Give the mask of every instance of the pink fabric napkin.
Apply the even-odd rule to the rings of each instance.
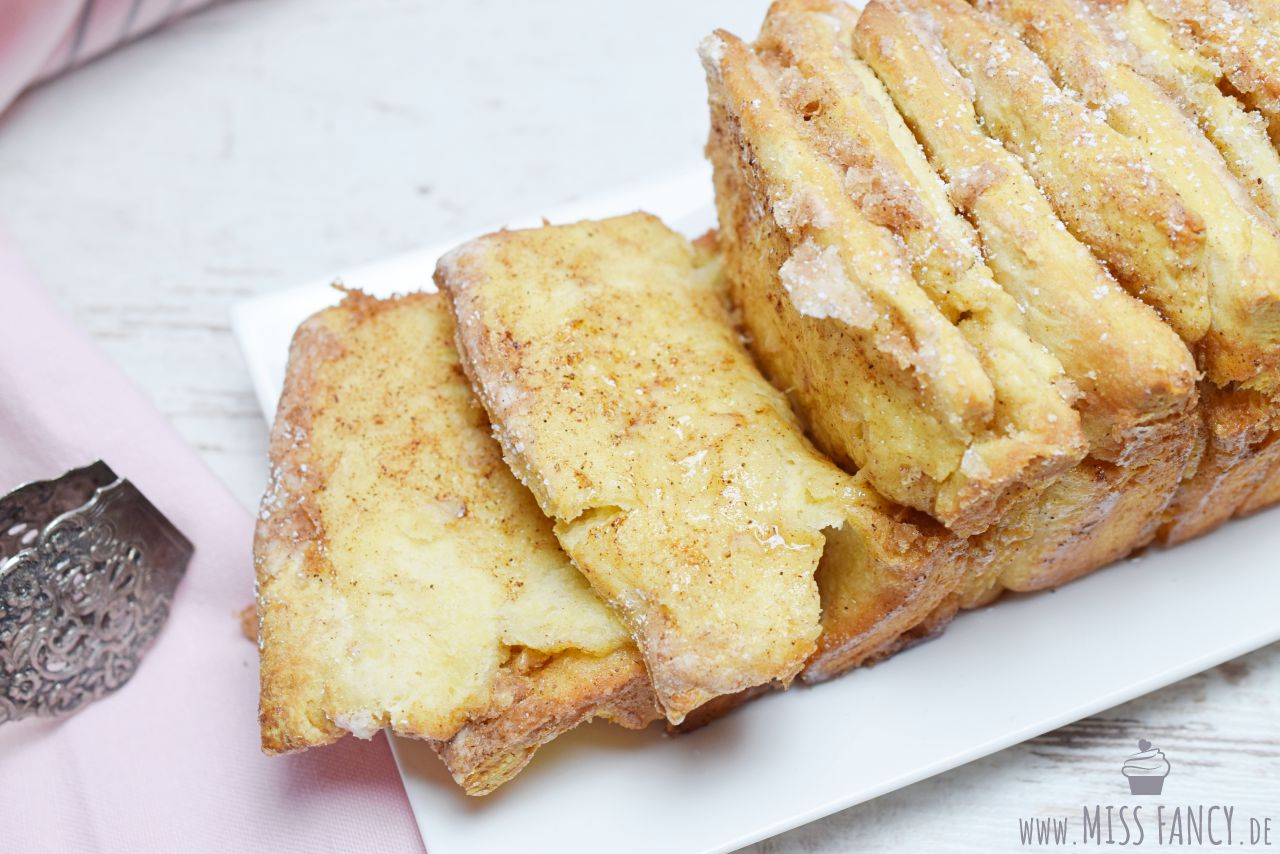
[[[424,850],[384,736],[368,743],[351,740],[296,756],[267,758],[258,750],[256,648],[240,634],[236,612],[252,600],[251,518],[158,413],[50,302],[11,245],[0,240],[0,494],[25,481],[48,478],[100,457],[134,484],[195,543],[195,556],[179,589],[169,622],[132,680],[116,693],[64,721],[28,720],[0,726],[0,852],[53,852],[408,852]]]
[[[195,555],[176,596],[170,620],[133,679],[118,692],[64,721],[28,720],[0,727],[0,852],[40,852],[421,852],[423,847],[384,736],[369,743],[348,741],[295,757],[265,758],[258,749],[256,649],[240,633],[236,613],[252,600],[251,519],[160,416],[53,305],[0,233],[0,495],[23,482],[51,477],[100,458],[130,480],[195,544]],[[0,0],[0,111],[27,86],[73,66],[208,0]]]
[[[113,46],[150,30],[167,20],[207,4],[211,0],[0,0],[0,111],[29,84],[50,77],[100,54]]]

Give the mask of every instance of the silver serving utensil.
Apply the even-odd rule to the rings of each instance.
[[[168,617],[173,595],[194,551],[190,542],[131,484],[100,461],[50,480],[29,483],[0,498],[0,723],[32,716],[63,716],[121,687],[131,677]]]

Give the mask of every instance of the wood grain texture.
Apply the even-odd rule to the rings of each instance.
[[[763,16],[767,0],[662,1],[606,7],[582,0],[542,3],[416,4],[390,0],[238,0],[198,15],[26,97],[0,121],[0,216],[61,302],[172,421],[247,508],[255,505],[266,476],[266,429],[226,321],[229,304],[248,294],[269,291],[649,175],[675,171],[699,158],[706,127],[704,89],[693,47],[716,25],[752,36]],[[1280,646],[1273,646],[1118,708],[755,846],[753,852],[1018,850],[1018,817],[1077,814],[1082,803],[1132,803],[1118,768],[1142,737],[1160,746],[1174,766],[1164,803],[1233,803],[1244,813],[1280,812]],[[980,666],[1000,666],[997,652]]]
[[[1003,851],[1034,850],[1020,844],[1018,818],[1069,817],[1077,833],[1083,805],[1163,804],[1167,806],[1226,804],[1235,806],[1240,816],[1271,816],[1273,829],[1280,821],[1280,785],[1275,776],[1280,763],[1280,648],[1273,645],[1156,692],[944,774],[750,847],[753,854],[788,854],[792,852]],[[1126,755],[1136,752],[1139,738],[1146,738],[1165,753],[1172,768],[1162,797],[1138,798],[1130,795],[1120,769]],[[1172,850],[1150,842],[1133,850]],[[1267,850],[1243,845],[1238,850]]]

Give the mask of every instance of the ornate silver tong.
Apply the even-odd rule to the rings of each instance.
[[[27,483],[0,499],[0,723],[30,716],[62,716],[121,687],[131,676],[168,617],[173,596],[193,552],[191,543],[132,485],[100,461],[52,480]]]

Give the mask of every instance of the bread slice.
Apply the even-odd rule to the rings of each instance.
[[[1162,87],[1194,119],[1210,141],[1218,148],[1226,164],[1259,206],[1274,220],[1280,221],[1280,154],[1272,144],[1265,120],[1221,89],[1228,85],[1221,68],[1210,59],[1179,44],[1169,26],[1151,14],[1143,0],[1089,0],[1089,4],[1100,23],[1112,31],[1116,48],[1124,51],[1127,60]]]
[[[1208,378],[1220,385],[1234,382],[1269,390],[1280,384],[1280,236],[1273,221],[1254,204],[1215,148],[1172,98],[1132,66],[1078,0],[982,0],[981,5],[1009,24],[1013,31],[1045,61],[1058,84],[1077,94],[1085,106],[1103,116],[1109,127],[1141,146],[1152,171],[1173,185],[1185,205],[1204,222],[1205,252],[1201,264],[1209,289],[1211,320],[1207,335],[1197,343]]]
[[[1274,224],[1245,195],[1217,153],[1159,89],[1112,61],[1105,77],[1090,75],[1088,93],[1111,92],[1112,98],[1095,110],[1055,82],[1051,69],[998,20],[955,0],[900,0],[936,38],[941,50],[973,87],[975,107],[987,130],[1021,158],[1062,219],[1111,269],[1130,291],[1158,309],[1193,351],[1207,379],[1201,388],[1201,460],[1168,510],[1167,542],[1216,527],[1240,508],[1239,498],[1256,488],[1256,479],[1245,464],[1267,434],[1270,415],[1252,397],[1272,397],[1279,377],[1280,280],[1274,272]],[[1064,24],[1060,35],[1069,44],[1105,51],[1105,41]],[[1062,45],[1050,38],[1039,47],[1053,58],[1057,74],[1075,73]],[[1089,68],[1094,61],[1078,48],[1072,55]]]
[[[271,439],[271,476],[254,539],[260,621],[262,745],[266,753],[286,753],[333,742],[349,732],[368,739],[380,729],[430,741],[468,794],[485,794],[517,774],[541,743],[595,716],[638,729],[656,718],[657,709],[645,669],[625,630],[568,561],[532,496],[510,474],[457,361],[451,315],[443,297],[432,293],[379,301],[355,292],[303,323],[293,339],[287,377]]]
[[[708,152],[714,166],[721,231],[733,294],[756,356],[775,384],[787,390],[820,447],[851,469],[859,469],[886,497],[925,511],[961,535],[982,531],[1022,495],[1042,489],[1083,456],[1085,443],[1058,360],[1030,339],[1014,300],[993,283],[970,230],[954,213],[928,167],[903,156],[901,146],[914,144],[871,72],[846,50],[838,50],[838,8],[828,3],[776,2],[755,51],[727,33],[718,33],[703,44],[713,120]],[[877,329],[877,322],[896,313],[929,319],[931,339],[905,329]],[[966,411],[941,404],[983,388],[982,406]],[[838,299],[860,303],[865,313],[829,311],[818,303]]]
[[[1078,92],[1086,105],[1103,112],[1109,125],[1146,147],[1153,168],[1175,186],[1185,203],[1200,215],[1206,224],[1205,269],[1215,312],[1210,332],[1198,345],[1208,378],[1227,393],[1206,393],[1204,417],[1207,447],[1199,469],[1171,507],[1166,538],[1173,543],[1215,527],[1243,506],[1265,466],[1256,453],[1269,439],[1272,407],[1246,387],[1260,388],[1264,395],[1274,395],[1280,356],[1280,239],[1274,220],[1255,204],[1219,153],[1173,100],[1129,62],[1129,56],[1108,39],[1096,16],[1076,0],[1029,3],[1025,0],[994,0],[984,5],[1003,17],[1045,60],[1060,83]],[[1252,333],[1257,334],[1252,346],[1237,348]]]
[[[992,581],[1012,590],[1030,590],[1059,585],[1108,563],[1149,542],[1189,460],[1194,438],[1192,411],[1196,398],[1196,367],[1186,346],[1152,309],[1120,289],[1105,268],[1065,228],[1019,159],[985,134],[968,87],[940,47],[908,13],[874,1],[864,10],[853,35],[853,49],[877,74],[949,189],[951,202],[975,225],[996,281],[1019,302],[1030,334],[1060,359],[1068,376],[1082,390],[1078,406],[1090,445],[1089,458],[1055,482],[1042,495],[1013,509],[985,539],[994,565]]]
[[[492,419],[509,465],[533,492],[572,560],[626,623],[642,652],[669,722],[677,725],[693,710],[714,698],[793,678],[816,651],[823,620],[814,573],[829,543],[843,542],[844,571],[869,576],[929,580],[959,571],[954,539],[916,524],[817,453],[802,436],[784,398],[757,373],[728,320],[719,261],[645,214],[489,235],[453,250],[437,266],[436,280],[453,302],[464,365]],[[873,646],[905,609],[933,607],[910,588],[832,617],[833,631],[858,626],[854,645]]]
[[[1204,256],[1204,221],[1185,206],[1176,189],[1153,169],[1139,144],[1121,135],[1054,82],[1047,67],[1004,26],[957,0],[901,0],[900,8],[914,12],[921,30],[933,33],[949,62],[963,75],[972,88],[974,107],[988,133],[1021,159],[1066,226],[1106,264],[1128,290],[1154,305],[1185,341],[1200,341],[1210,328],[1211,311],[1202,260]]]
[[[1267,121],[1272,140],[1280,145],[1280,41],[1269,27],[1262,25],[1251,15],[1227,0],[1144,0],[1150,12],[1168,24],[1179,44],[1211,60],[1220,68],[1231,91],[1248,107],[1259,112]],[[1269,4],[1255,3],[1260,8]]]
[[[1239,515],[1248,515],[1270,507],[1280,503],[1280,431],[1271,433],[1266,443],[1255,451],[1255,456],[1263,461],[1259,466],[1258,483],[1237,511]]]

